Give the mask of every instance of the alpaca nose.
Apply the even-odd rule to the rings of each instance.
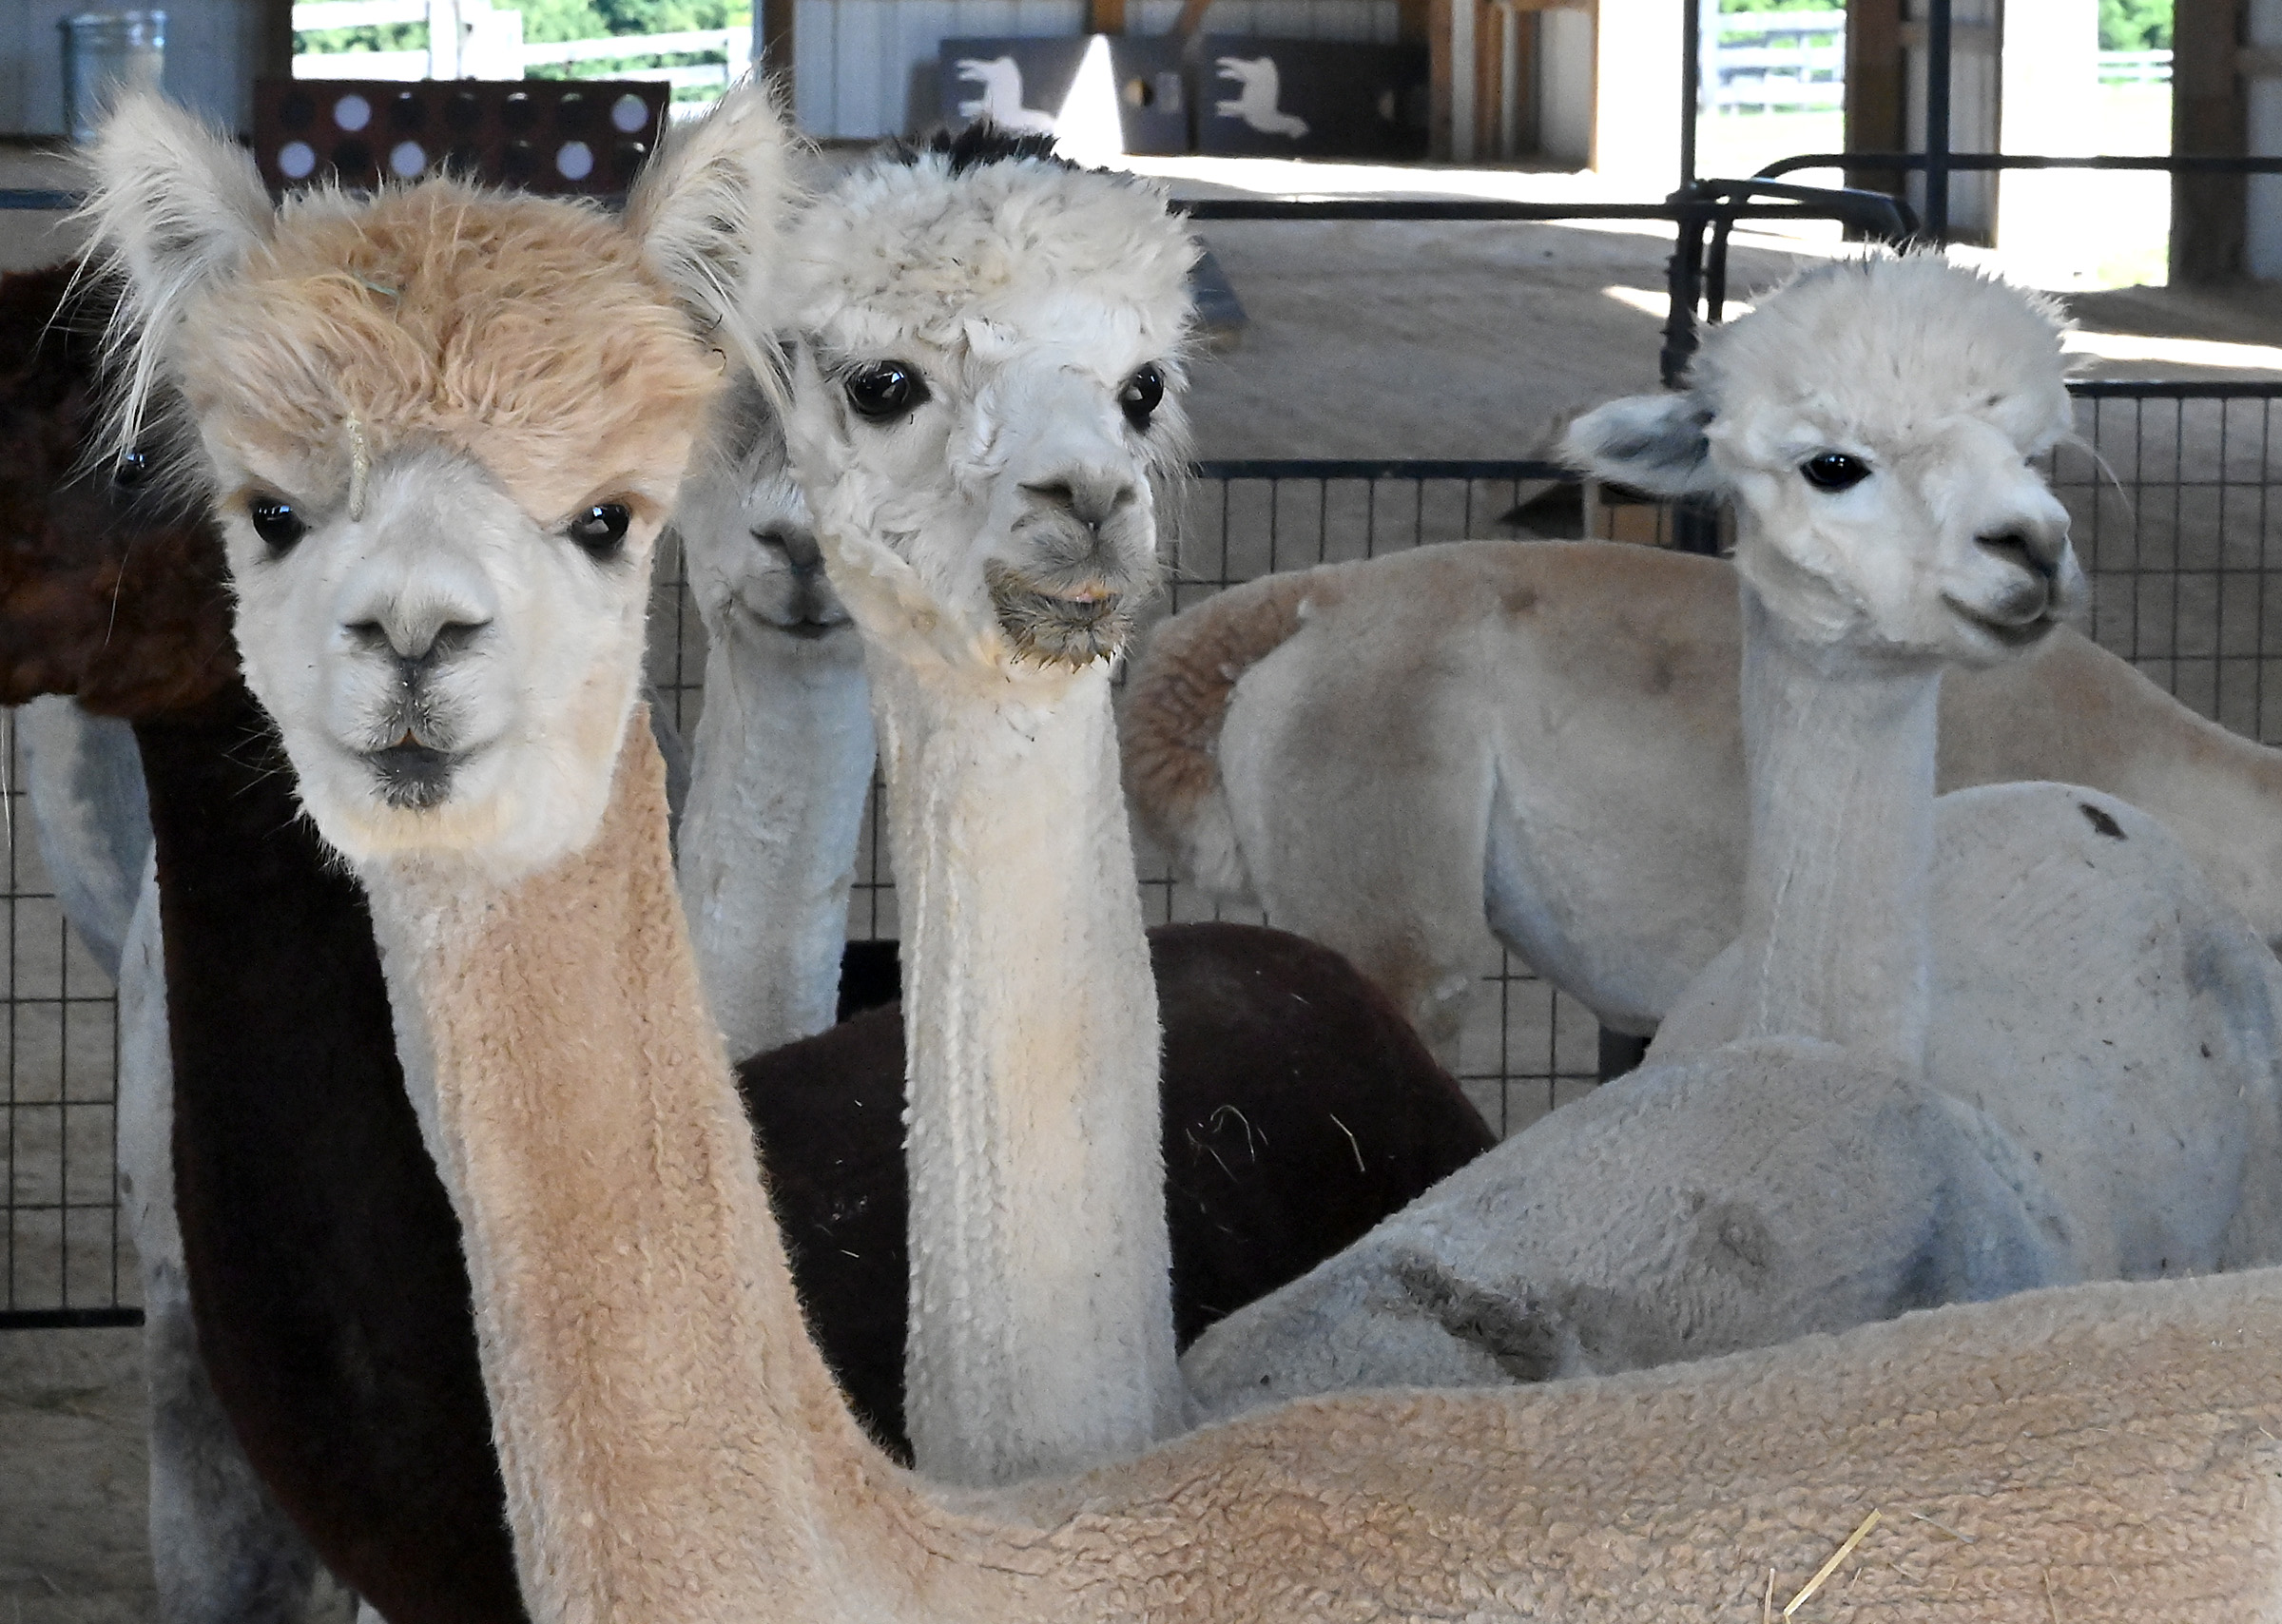
[[[393,658],[402,680],[409,684],[468,648],[489,624],[489,619],[454,620],[435,615],[396,615],[344,624],[344,629],[356,647]]]
[[[350,648],[393,659],[408,682],[470,648],[491,623],[495,600],[489,582],[478,571],[455,559],[417,554],[392,557],[385,553],[364,561],[348,578],[337,602],[341,633]]]
[[[797,574],[805,577],[822,570],[821,548],[812,532],[796,527],[781,526],[756,532],[757,538],[766,545],[773,546],[783,552],[790,569]]]
[[[1072,470],[1057,476],[1022,485],[1021,489],[1039,508],[1066,512],[1088,530],[1098,532],[1102,525],[1136,499],[1136,489],[1131,477],[1107,470]]]
[[[2060,562],[2066,546],[2066,532],[2050,527],[2023,525],[1976,536],[1978,546],[2049,583],[2057,577]]]

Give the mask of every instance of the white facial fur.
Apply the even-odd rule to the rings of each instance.
[[[2036,639],[2082,607],[2088,589],[2067,538],[2068,516],[2030,462],[2070,431],[2058,321],[2037,298],[1926,255],[1847,263],[1808,274],[1706,340],[1688,393],[1614,402],[1573,424],[1567,447],[1571,459],[1611,477],[1670,493],[1714,491],[1733,500],[1737,520],[1736,567],[1792,634],[1817,643],[1883,646],[1896,654],[1986,665]],[[1816,483],[1816,468],[1865,475],[1838,489]]]
[[[575,512],[533,519],[467,456],[434,447],[391,455],[370,471],[363,518],[350,518],[344,491],[328,491],[305,471],[239,469],[224,451],[215,460],[227,487],[285,494],[311,528],[281,552],[257,535],[243,499],[222,505],[223,529],[240,601],[240,642],[248,682],[278,722],[309,811],[328,842],[359,858],[438,847],[481,848],[487,867],[503,876],[525,872],[581,843],[598,822],[638,681],[649,561],[665,503],[645,500],[623,543],[599,557],[565,533]]]
[[[1115,652],[1158,580],[1153,481],[1176,464],[1183,439],[1181,351],[1189,312],[1184,279],[1195,249],[1154,191],[1132,181],[1028,161],[990,164],[956,174],[935,156],[861,173],[815,208],[793,242],[798,319],[790,444],[838,583],[861,620],[868,613],[841,557],[860,538],[882,545],[910,571],[931,610],[976,647],[1040,666],[1080,667]],[[887,364],[912,384],[907,409],[867,416],[855,402]],[[846,265],[891,256],[900,263],[872,285],[852,284]],[[1162,388],[1148,413],[1128,414],[1136,391]]]
[[[757,385],[746,379],[730,392],[710,442],[696,455],[686,476],[672,524],[683,541],[690,587],[709,628],[735,615],[798,638],[855,637],[847,611],[827,579],[804,495],[792,475],[783,424]]]

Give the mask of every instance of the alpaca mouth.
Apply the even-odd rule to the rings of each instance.
[[[441,803],[450,794],[453,774],[459,759],[454,753],[422,744],[409,728],[395,744],[365,753],[363,759],[374,773],[381,799],[393,807],[404,810],[425,810]]]
[[[2033,615],[2023,620],[2006,620],[1944,594],[1944,602],[1960,617],[2007,649],[2017,649],[2032,646],[2049,634],[2060,622],[2050,600]]]
[[[1061,664],[1076,668],[1115,654],[1131,636],[1134,623],[1130,595],[1094,583],[1050,592],[1011,568],[993,560],[985,563],[985,578],[999,626],[1020,656],[1045,664]]]

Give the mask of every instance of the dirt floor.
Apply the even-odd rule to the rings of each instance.
[[[1212,224],[1205,233],[1249,318],[1238,343],[1198,360],[1190,407],[1200,455],[1510,458],[1537,454],[1564,415],[1615,394],[1655,387],[1666,239],[1651,230],[1556,225],[1350,223]],[[87,1624],[150,1617],[139,1334],[131,1331],[0,1332],[0,1624]],[[2090,373],[2109,377],[2282,377],[2282,301],[2270,290],[2211,293],[2130,288],[2074,300]],[[1731,278],[1740,297],[1836,248],[1829,242],[1739,240]],[[0,215],[0,269],[44,263],[67,246],[68,232],[52,216]],[[1422,184],[1494,195],[1522,187],[1548,196],[1590,191],[1576,176],[1433,177]],[[54,155],[0,148],[0,187],[69,184]],[[1286,178],[1235,168],[1179,179],[1183,189],[1290,184]],[[40,1101],[44,1082],[19,1068],[16,1098]],[[33,1177],[29,1155],[0,1176]]]
[[[130,1624],[155,1615],[146,1535],[147,1497],[140,1331],[107,1330],[0,1332],[0,1619],[9,1624]]]

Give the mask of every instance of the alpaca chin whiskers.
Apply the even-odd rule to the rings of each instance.
[[[998,626],[1021,658],[1040,664],[1081,668],[1100,659],[1115,657],[1133,634],[1138,606],[1153,593],[1151,589],[1114,590],[1096,581],[1058,588],[1044,584],[996,559],[984,564],[985,580]]]

